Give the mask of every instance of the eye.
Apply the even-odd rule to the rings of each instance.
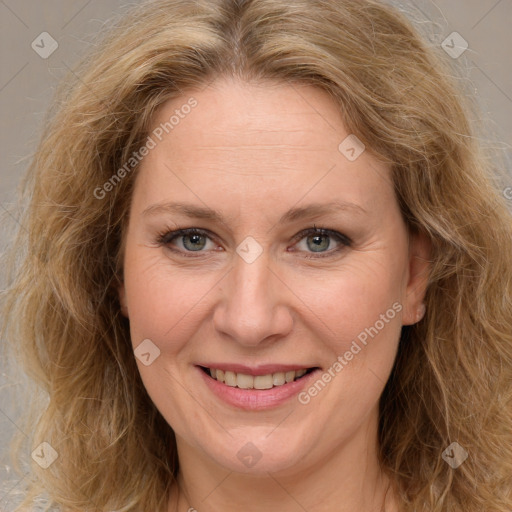
[[[302,231],[293,238],[299,242],[305,241],[305,249],[298,252],[311,252],[319,255],[304,256],[309,259],[331,256],[350,246],[352,242],[348,237],[334,230],[313,227]],[[208,248],[208,240],[211,244],[210,249],[214,249],[215,245],[209,232],[205,230],[197,228],[185,228],[187,229],[170,230],[166,230],[158,235],[157,241],[159,245],[163,245],[187,257],[196,257],[191,254],[186,253],[194,253],[209,252],[202,249]],[[327,251],[333,245],[332,240],[333,238],[338,245],[335,249]],[[176,249],[172,248],[176,240],[178,248]]]
[[[352,241],[346,236],[334,230],[314,227],[302,231],[294,238],[300,242],[304,241],[305,252],[319,253],[322,255],[316,256],[304,256],[309,259],[332,256],[334,253],[338,253],[346,247],[351,246]],[[333,244],[332,239],[336,240],[338,247],[332,250],[327,251]]]
[[[167,231],[167,230],[159,235],[157,241],[162,245],[170,246],[176,239],[182,243],[178,244],[179,250],[176,251],[181,253],[188,252],[201,252],[207,245],[207,240],[211,240],[209,234],[203,230],[195,228],[189,228],[185,229],[181,229],[173,231]]]

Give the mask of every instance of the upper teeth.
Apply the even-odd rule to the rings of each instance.
[[[245,389],[269,389],[275,386],[279,386],[293,381],[297,378],[302,377],[307,371],[307,369],[303,369],[295,371],[279,372],[271,374],[256,376],[210,368],[209,370],[211,377],[230,386]]]

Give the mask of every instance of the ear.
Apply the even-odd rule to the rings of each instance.
[[[425,309],[424,300],[431,268],[431,253],[432,245],[430,240],[424,232],[410,233],[409,244],[408,280],[403,303],[404,309],[402,320],[402,325],[412,325],[420,321],[423,317],[425,313]]]
[[[117,288],[121,309],[122,315],[128,318],[129,317],[126,296],[126,291],[125,287],[124,282],[120,282]]]

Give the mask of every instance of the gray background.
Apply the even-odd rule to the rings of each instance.
[[[119,15],[131,3],[121,0],[0,0],[0,101],[1,119],[0,220],[0,251],[4,251],[16,222],[15,190],[44,127],[41,122],[57,83],[77,62],[91,44],[97,32],[110,17]],[[457,31],[469,44],[469,49],[456,61],[482,109],[486,129],[484,143],[502,150],[508,159],[505,185],[512,186],[512,177],[510,173],[512,130],[512,0],[414,0],[398,2],[389,0],[419,18],[416,26],[425,33],[432,45],[440,45],[450,33]],[[0,511],[12,511],[22,482],[12,471],[8,453],[8,441],[14,431],[23,402],[17,398],[24,381],[20,371],[7,361],[0,364]],[[43,32],[48,32],[58,43],[58,49],[46,59],[41,58],[30,45]]]

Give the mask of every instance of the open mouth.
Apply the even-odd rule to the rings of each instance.
[[[284,372],[280,372],[264,375],[255,376],[229,371],[225,371],[217,369],[199,366],[203,372],[213,379],[228,386],[243,389],[249,389],[264,390],[282,386],[300,379],[312,372],[318,369],[318,367],[306,368],[299,370],[295,370]]]

